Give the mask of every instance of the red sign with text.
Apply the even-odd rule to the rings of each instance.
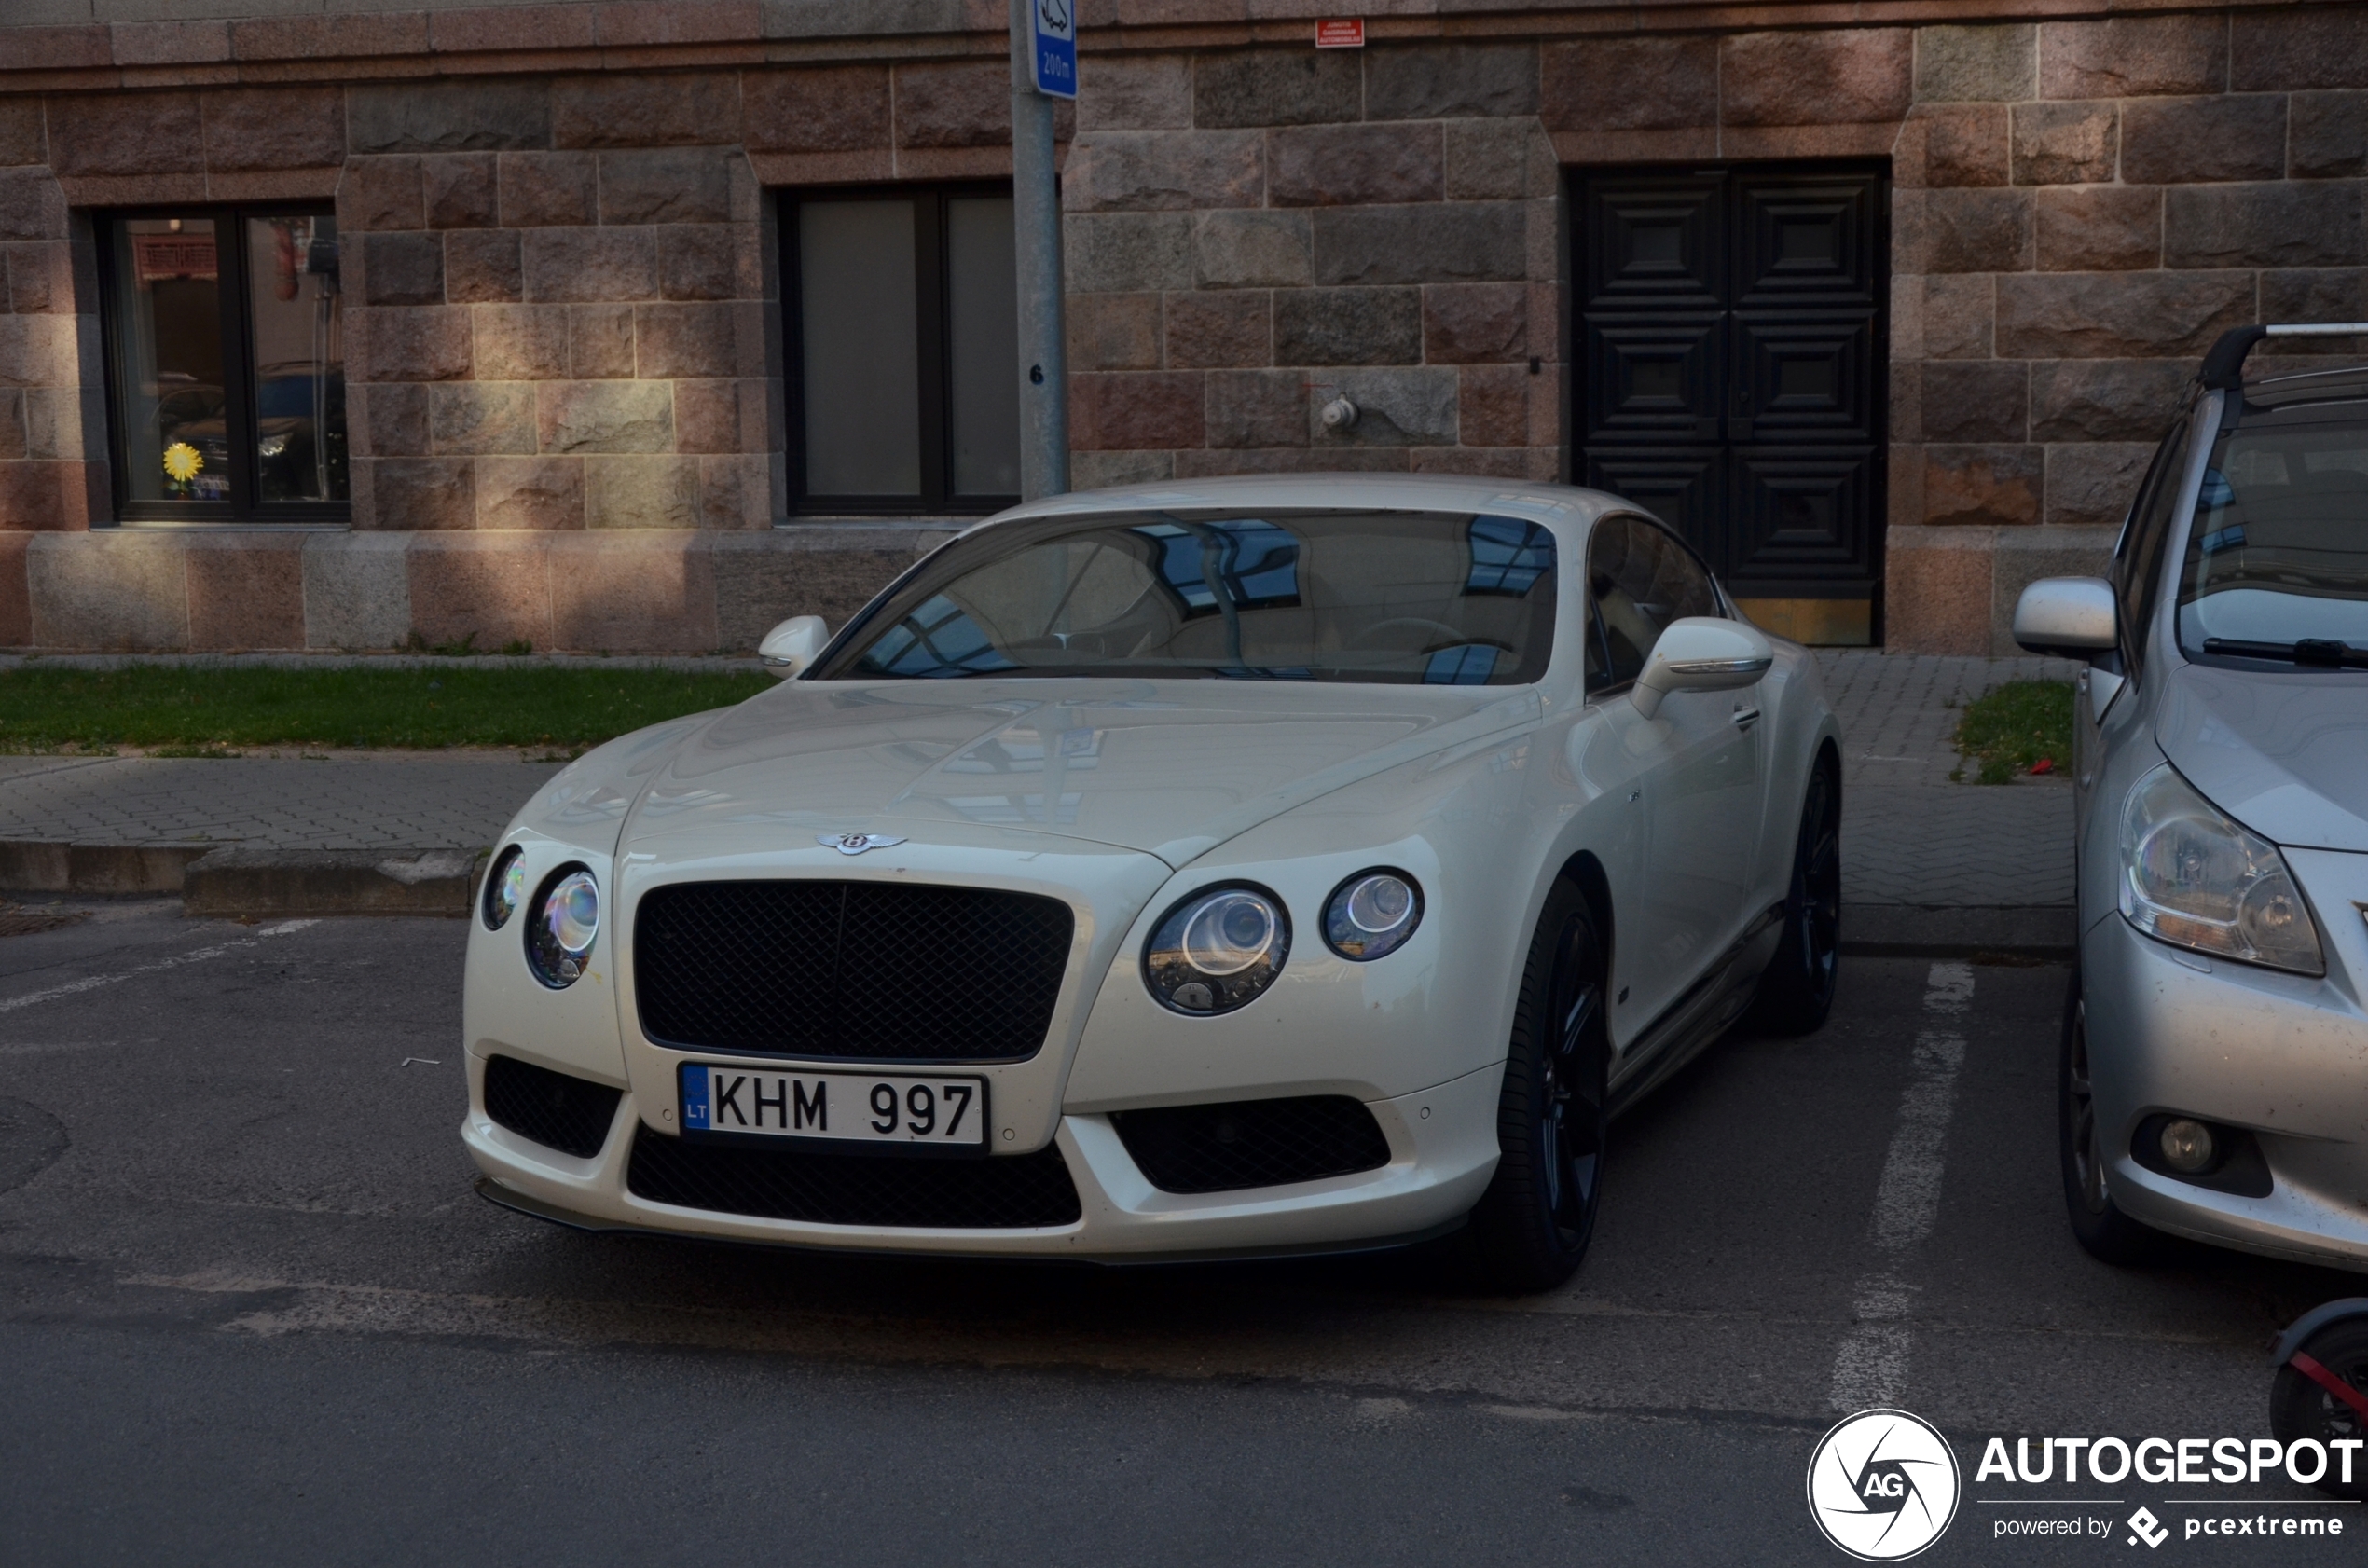
[[[1361,19],[1320,20],[1315,22],[1315,46],[1320,48],[1361,48],[1365,46],[1365,21]]]

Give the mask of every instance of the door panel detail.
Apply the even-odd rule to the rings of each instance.
[[[1574,354],[1585,376],[1580,468],[1588,483],[1631,497],[1676,527],[1739,598],[1871,598],[1880,579],[1885,479],[1888,268],[1887,175],[1879,165],[1783,165],[1676,172],[1582,173],[1574,177],[1582,263]]]

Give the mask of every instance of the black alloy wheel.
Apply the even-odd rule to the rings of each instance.
[[[1761,977],[1749,1025],[1760,1032],[1783,1036],[1805,1035],[1824,1026],[1838,991],[1841,884],[1839,847],[1840,792],[1838,770],[1829,756],[1819,759],[1807,790],[1784,907],[1783,933],[1777,952]]]
[[[1499,1107],[1500,1163],[1470,1219],[1482,1276],[1495,1288],[1521,1294],[1549,1289],[1567,1280],[1583,1260],[1600,1211],[1608,1121],[1607,1084],[1610,1053],[1605,995],[1607,958],[1585,900],[1575,887],[1559,883],[1549,896],[1522,974]]]
[[[2354,1404],[2289,1362],[2275,1373],[2271,1396],[2271,1426],[2276,1438],[2290,1447],[2299,1439],[2314,1439],[2323,1445],[2345,1439],[2368,1439],[2368,1421]],[[2318,1363],[2320,1370],[2346,1383],[2355,1395],[2368,1396],[2368,1318],[2341,1319],[2320,1329],[2302,1346],[2302,1354]],[[2332,1454],[2326,1473],[2315,1485],[2325,1493],[2359,1500],[2368,1500],[2368,1464],[2361,1464],[2361,1451],[2355,1450],[2350,1482],[2343,1481],[2341,1462]]]
[[[2160,1234],[2127,1217],[2113,1201],[2106,1183],[2106,1157],[2095,1107],[2080,971],[2076,963],[2068,986],[2059,1052],[2059,1161],[2068,1216],[2074,1235],[2086,1251],[2104,1262],[2127,1267],[2150,1261],[2160,1250]]]

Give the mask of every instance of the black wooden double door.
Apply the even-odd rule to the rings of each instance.
[[[1580,231],[1576,360],[1583,368],[1582,449],[1585,482],[1647,505],[1683,532],[1739,598],[1866,598],[1879,579],[1883,509],[1887,264],[1884,172],[1854,164],[1578,174]]]

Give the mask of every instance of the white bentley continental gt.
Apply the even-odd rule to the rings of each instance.
[[[660,724],[590,751],[543,789],[501,838],[472,922],[463,1017],[472,1103],[461,1133],[491,1201],[568,1225],[829,1248],[1142,1260],[1378,1249],[1459,1231],[1476,1274],[1495,1288],[1544,1289],[1578,1266],[1601,1204],[1607,1122],[1753,1008],[1759,1027],[1799,1033],[1822,1024],[1835,993],[1839,895],[1838,726],[1806,651],[1755,630],[1676,536],[1614,496],[1549,485],[1335,475],[1154,485],[1063,496],[1004,512],[923,558],[831,638],[809,617],[777,627],[764,651],[790,679],[740,707]]]

